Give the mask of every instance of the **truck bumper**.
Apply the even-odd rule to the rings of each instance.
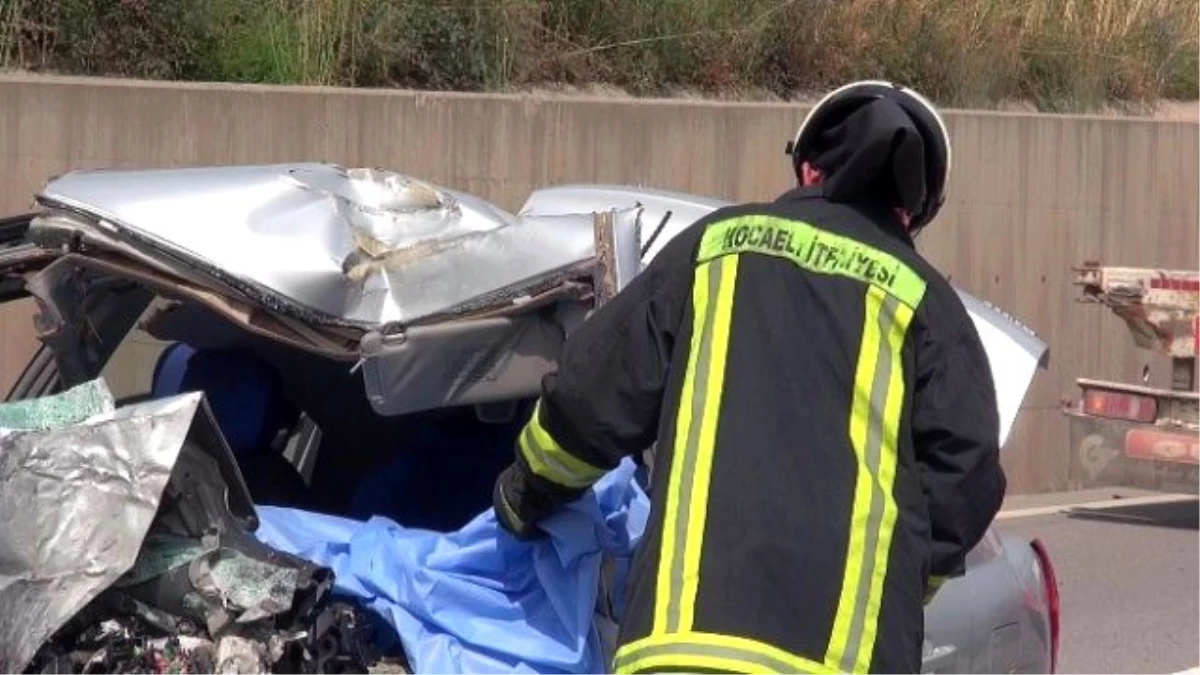
[[[1078,489],[1115,486],[1174,492],[1196,492],[1200,486],[1199,441],[1196,433],[1185,430],[1167,429],[1149,424],[1099,418],[1067,411],[1071,448],[1068,472],[1069,489]]]

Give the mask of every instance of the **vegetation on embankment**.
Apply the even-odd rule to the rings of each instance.
[[[1077,111],[1150,103],[1164,98],[1193,99],[1198,95],[1200,0],[0,0],[0,66],[34,71],[167,79],[461,90],[507,90],[550,85],[607,85],[638,95],[667,95],[690,90],[716,96],[794,98],[852,78],[887,77],[912,84],[945,106],[990,107],[1008,101],[1028,101],[1047,111]]]

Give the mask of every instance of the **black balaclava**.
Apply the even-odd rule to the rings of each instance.
[[[805,159],[824,174],[823,193],[831,202],[862,203],[885,207],[899,207],[915,214],[923,208],[926,191],[924,144],[918,129],[900,105],[886,98],[877,98],[856,107],[838,119],[833,120],[819,133]]]

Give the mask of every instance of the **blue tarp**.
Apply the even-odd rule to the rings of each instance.
[[[580,499],[541,524],[550,536],[535,542],[520,542],[501,529],[490,509],[456,532],[446,534],[406,528],[379,516],[365,522],[276,507],[258,507],[262,523],[256,534],[264,543],[334,569],[337,593],[358,599],[398,632],[415,673],[593,673],[608,672],[594,619],[602,555],[612,556],[616,568],[612,602],[620,602],[626,569],[645,526],[650,503],[635,478],[635,465],[628,459]],[[622,607],[614,606],[618,618]]]

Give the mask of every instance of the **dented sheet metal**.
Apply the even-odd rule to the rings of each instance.
[[[36,430],[11,430],[0,436],[0,521],[6,525],[0,529],[0,609],[0,672],[21,672],[46,639],[133,566],[200,403],[201,394],[189,394],[109,411],[74,426]]]
[[[1038,369],[1048,366],[1049,348],[1033,331],[999,308],[960,289],[955,289],[978,333],[991,367],[1000,423],[999,445],[1003,448],[1009,436],[1027,392]]]
[[[311,322],[366,327],[417,322],[431,317],[476,309],[481,302],[519,297],[521,286],[543,283],[595,257],[592,214],[515,218],[478,197],[446,190],[397,173],[320,164],[293,164],[148,170],[78,171],[49,181],[37,198],[42,205],[63,212],[33,221],[35,237],[41,227],[61,230],[65,212],[80,228],[121,240],[154,255],[163,254],[201,271],[268,306]]]
[[[542,377],[553,368],[565,335],[584,319],[585,313],[558,312],[553,321],[547,321],[544,314],[525,312],[505,317],[475,318],[407,329],[402,339],[386,341],[362,341],[364,385],[374,410],[381,415],[391,416],[435,408],[499,401],[522,397],[539,388]],[[586,235],[598,251],[590,289],[597,305],[609,300],[640,272],[640,209],[626,209],[596,214],[582,214],[589,222]],[[541,245],[531,239],[496,255],[511,257],[504,265],[499,257],[491,267],[493,284],[500,288],[520,274],[528,251]],[[585,236],[582,228],[572,233],[579,216],[558,216],[562,221],[557,233],[564,237]],[[456,276],[455,272],[446,269],[446,276]],[[464,269],[458,276],[471,273]],[[580,238],[580,246],[588,245]]]

